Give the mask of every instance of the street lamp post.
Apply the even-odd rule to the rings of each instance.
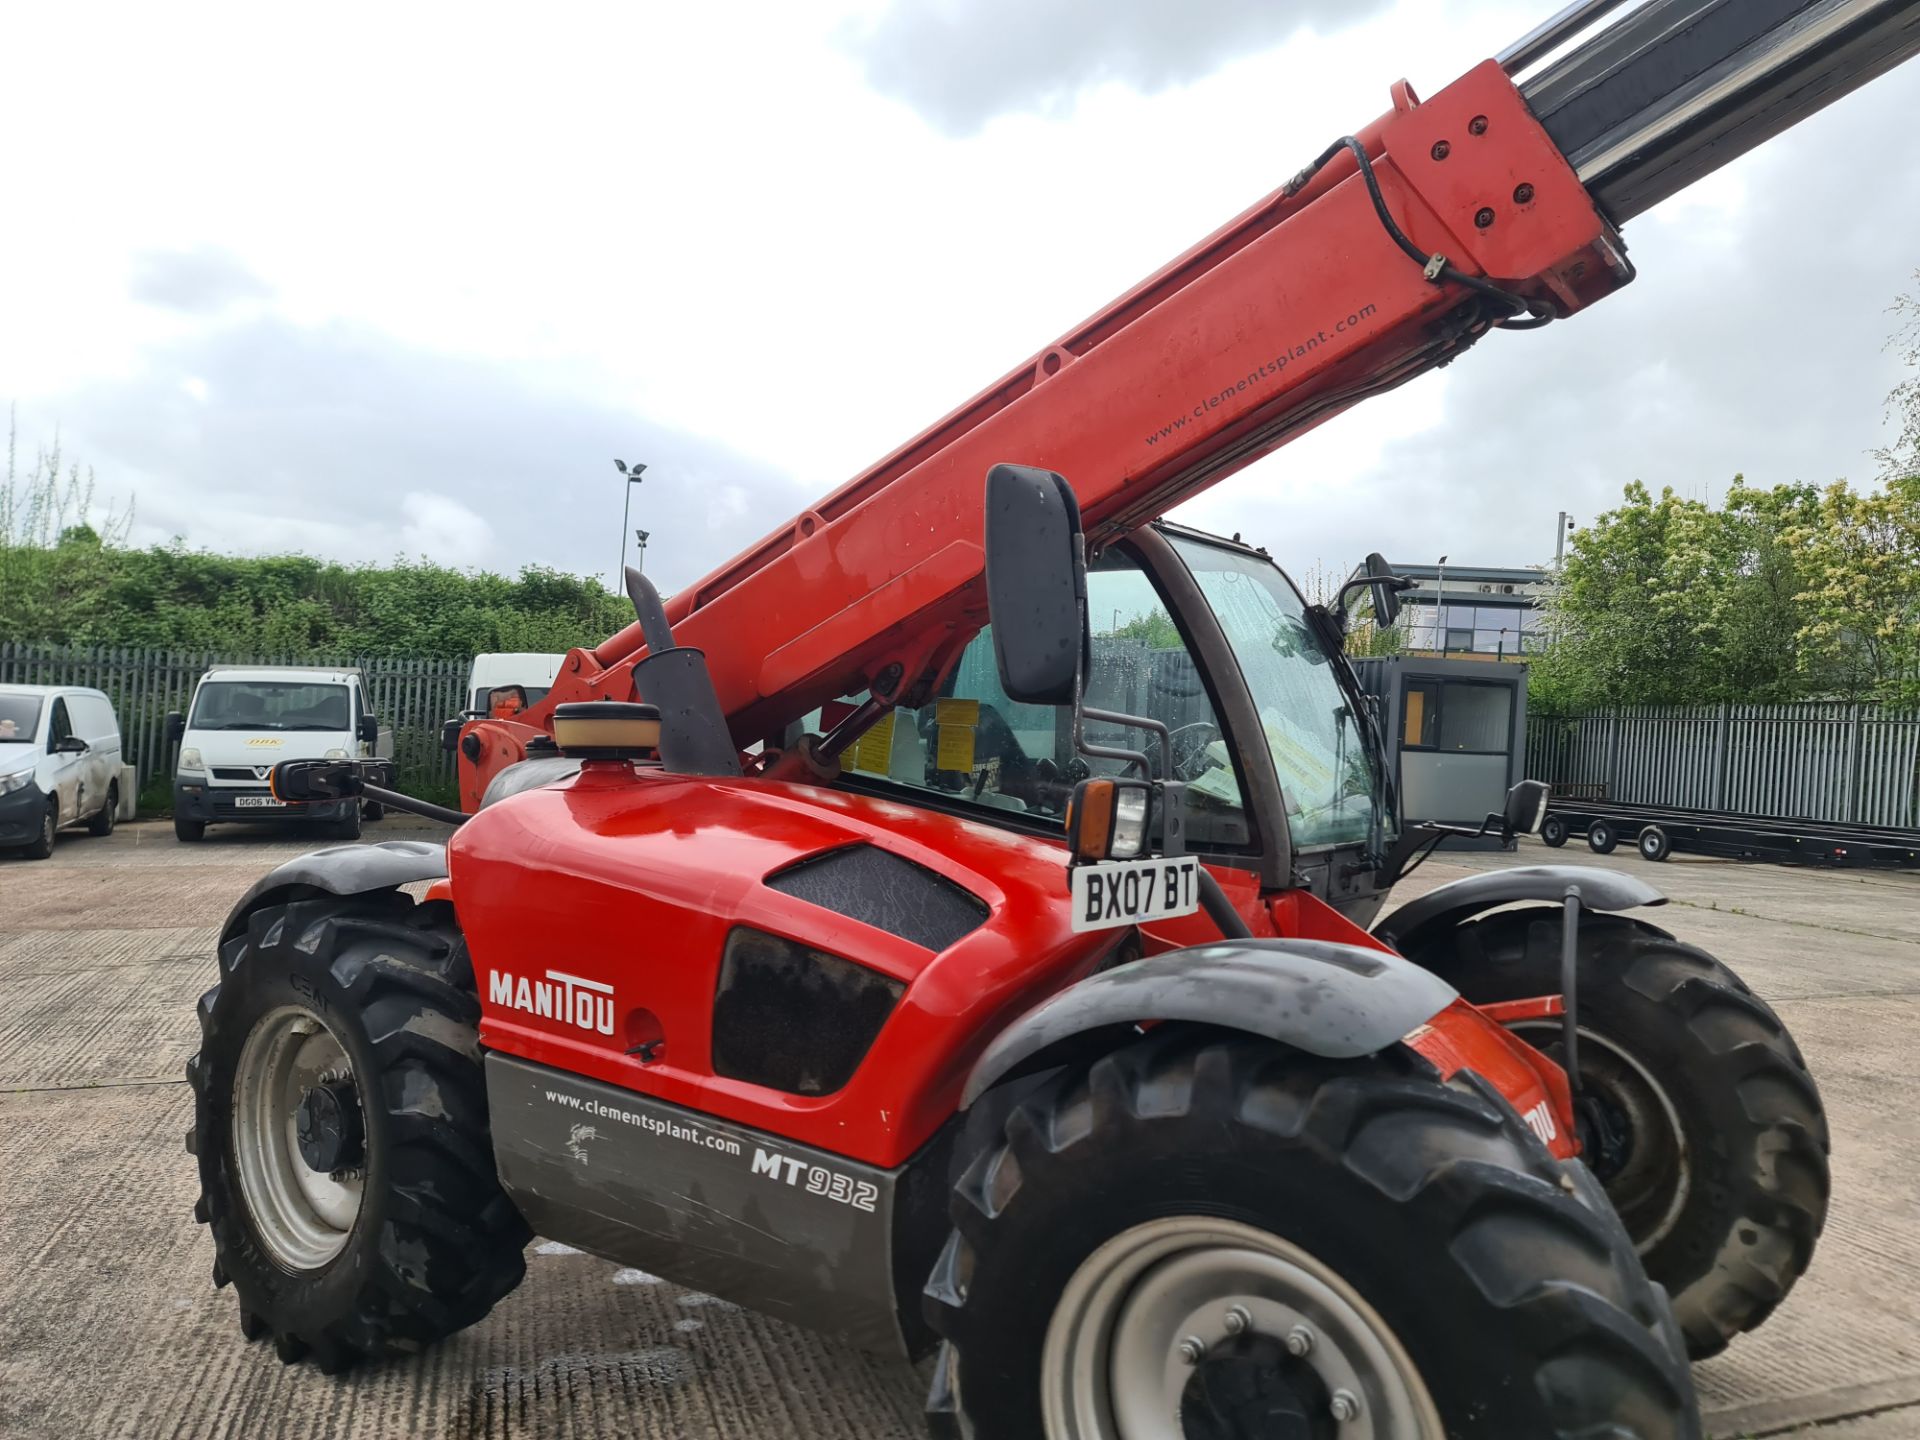
[[[630,466],[623,460],[616,458],[613,462],[625,478],[625,496],[623,505],[622,544],[619,568],[616,572],[614,589],[616,594],[624,590],[625,553],[630,519],[631,494],[633,486],[641,481],[643,473],[647,467],[644,462],[636,462]],[[643,563],[646,532],[638,532],[640,537],[641,559]]]

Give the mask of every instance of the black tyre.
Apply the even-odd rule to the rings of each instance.
[[[357,806],[352,809],[346,817],[335,822],[333,828],[333,833],[337,839],[348,842],[360,840],[362,833],[362,816]]]
[[[385,818],[386,811],[383,804],[370,802],[362,806],[361,817],[365,822],[379,822]]]
[[[1637,838],[1637,847],[1642,858],[1651,862],[1661,862],[1666,860],[1671,852],[1671,841],[1666,832],[1659,827],[1650,825],[1644,828]]]
[[[1589,826],[1587,832],[1587,842],[1591,850],[1595,853],[1604,855],[1613,852],[1618,842],[1618,833],[1610,823],[1603,819],[1596,819]]]
[[[204,837],[206,829],[205,822],[185,818],[176,814],[174,821],[174,831],[177,841],[185,843],[193,843],[201,841]]]
[[[49,798],[42,817],[41,825],[33,840],[23,847],[22,852],[29,859],[42,860],[50,858],[54,850],[58,828],[57,799]]]
[[[943,1341],[929,1408],[936,1432],[985,1440],[1112,1440],[1121,1434],[1164,1434],[1167,1414],[1178,1413],[1183,1440],[1219,1440],[1254,1433],[1330,1435],[1356,1413],[1395,1440],[1525,1436],[1697,1437],[1692,1384],[1663,1297],[1646,1279],[1617,1220],[1581,1166],[1556,1164],[1510,1109],[1478,1081],[1442,1086],[1411,1056],[1328,1064],[1246,1037],[1165,1027],[1085,1068],[1062,1071],[1025,1096],[965,1170],[952,1196],[953,1231],[926,1291],[926,1316]]]
[[[479,1015],[466,948],[444,903],[416,907],[404,894],[390,892],[269,907],[250,916],[246,931],[220,947],[221,982],[199,1002],[202,1047],[186,1068],[197,1102],[187,1148],[197,1155],[202,1194],[195,1215],[213,1231],[215,1285],[233,1284],[246,1338],[270,1336],[283,1363],[310,1356],[329,1374],[365,1358],[409,1353],[479,1320],[522,1279],[528,1226],[497,1183],[476,1030]]]
[[[1559,848],[1565,845],[1569,837],[1569,829],[1566,819],[1562,816],[1550,814],[1543,820],[1539,833],[1541,841],[1551,848]]]
[[[1691,1355],[1705,1358],[1765,1320],[1805,1270],[1825,1220],[1830,1187],[1828,1129],[1818,1090],[1795,1044],[1771,1009],[1714,957],[1635,919],[1604,916],[1583,920],[1577,974],[1583,1133],[1589,1159],[1618,1209],[1650,1276],[1669,1291]],[[1466,925],[1418,956],[1476,1004],[1559,992],[1560,911],[1536,908],[1498,914]],[[1560,1020],[1517,1024],[1514,1029],[1557,1059],[1561,1056]]]
[[[101,810],[89,819],[87,827],[90,834],[97,837],[104,837],[112,834],[115,826],[119,801],[117,781],[110,783],[105,803]]]

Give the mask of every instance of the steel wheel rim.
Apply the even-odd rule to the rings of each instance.
[[[1338,1426],[1344,1440],[1440,1440],[1445,1432],[1419,1372],[1391,1328],[1346,1280],[1298,1246],[1256,1227],[1206,1216],[1176,1216],[1144,1223],[1111,1238],[1081,1264],[1061,1294],[1046,1333],[1042,1361],[1042,1411],[1047,1440],[1160,1440],[1183,1434],[1182,1405],[1197,1371],[1251,1335],[1284,1339],[1306,1332],[1306,1352],[1287,1346],[1319,1394],[1346,1401],[1352,1412]],[[1205,1350],[1198,1362],[1183,1347],[1195,1342]]]
[[[325,1081],[352,1078],[352,1064],[338,1038],[317,1015],[301,1006],[284,1006],[265,1014],[253,1025],[241,1052],[234,1083],[233,1145],[241,1191],[256,1234],[272,1258],[291,1271],[313,1271],[325,1268],[343,1251],[361,1212],[365,1167],[330,1175],[310,1170],[299,1152],[296,1113],[306,1090]]]
[[[1612,1181],[1603,1182],[1642,1258],[1672,1232],[1691,1192],[1690,1153],[1678,1113],[1665,1089],[1631,1053],[1604,1035],[1577,1025],[1582,1087],[1596,1086],[1629,1118],[1633,1143],[1627,1164]],[[1653,1208],[1646,1197],[1661,1182],[1660,1150],[1670,1150],[1672,1175],[1667,1202],[1656,1211],[1657,1219],[1642,1232],[1633,1223],[1638,1215]],[[1527,1021],[1509,1026],[1513,1032],[1543,1031],[1558,1039],[1564,1033],[1558,1021]],[[1642,1149],[1643,1140],[1658,1140],[1663,1129],[1666,1144],[1655,1149]],[[1617,1181],[1624,1192],[1615,1200],[1614,1186]],[[1597,1051],[1601,1065],[1591,1065]],[[1660,1122],[1650,1129],[1648,1119]]]

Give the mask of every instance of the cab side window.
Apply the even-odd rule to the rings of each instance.
[[[73,734],[65,698],[55,698],[49,722],[48,750],[57,750],[60,744]]]
[[[1071,708],[1014,703],[1000,687],[990,626],[970,642],[935,702],[917,711],[899,710],[866,734],[845,756],[846,769],[945,797],[965,807],[1061,820],[1076,781],[1093,774],[1118,774],[1126,762],[1077,754],[1073,741]],[[1213,703],[1183,637],[1152,581],[1130,556],[1112,551],[1095,563],[1088,576],[1091,651],[1085,698],[1089,707],[1155,718],[1170,727],[1175,776],[1188,782],[1190,841],[1205,848],[1233,849],[1249,843],[1244,801]],[[1146,752],[1159,774],[1158,738],[1142,730],[1088,721],[1084,738],[1097,746]]]

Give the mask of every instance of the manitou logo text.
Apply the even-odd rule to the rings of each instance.
[[[516,977],[509,972],[495,970],[490,973],[489,1002],[575,1026],[581,1030],[611,1036],[614,1032],[613,986],[549,969],[544,980]]]

